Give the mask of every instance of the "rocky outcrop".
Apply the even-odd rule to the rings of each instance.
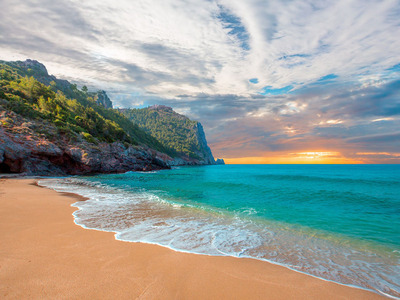
[[[12,112],[4,110],[1,106],[0,118],[0,139],[0,173],[21,173],[25,175],[56,175],[102,173],[114,173],[130,171],[146,171],[170,168],[169,161],[174,161],[169,156],[151,149],[143,147],[135,147],[118,143],[101,143],[97,144],[89,143],[78,135],[76,140],[72,142],[65,137],[59,135],[53,125],[24,119]],[[57,137],[57,139],[52,139],[48,137]]]
[[[33,76],[37,80],[47,86],[53,86],[53,89],[62,91],[67,97],[74,98],[74,90],[77,91],[77,86],[73,84],[66,80],[56,78],[54,75],[49,75],[45,65],[35,60],[28,59],[24,61],[18,61],[10,62],[0,61],[0,63],[4,63],[16,68],[20,69],[24,75],[29,76]],[[100,90],[96,92],[88,92],[86,87],[86,91],[89,96],[93,97],[97,104],[102,105],[106,108],[113,108],[112,102],[104,90]]]
[[[68,94],[71,88],[71,83],[66,80],[58,79],[53,75],[49,75],[45,65],[35,60],[28,59],[24,61],[20,61],[12,62],[11,64],[21,69],[27,74],[34,77],[40,82],[48,86],[53,82],[55,83],[57,87],[65,93]]]
[[[48,74],[46,67],[37,61],[28,59],[24,61],[6,62],[0,61],[2,74],[7,74],[1,82],[0,97],[0,173],[21,173],[29,175],[56,175],[123,172],[134,170],[150,170],[167,168],[180,165],[207,165],[216,163],[209,147],[201,124],[173,111],[171,107],[159,105],[140,110],[121,110],[135,125],[112,109],[112,103],[105,91],[89,92],[85,85],[80,91],[76,85]],[[37,94],[26,88],[25,81],[40,87]],[[54,93],[62,92],[66,98],[60,97],[57,101]],[[28,80],[22,77],[33,77]],[[99,105],[109,109],[104,110]],[[74,99],[73,103],[67,100]]]
[[[24,61],[19,61],[19,64],[26,69],[31,69],[35,70],[37,74],[41,73],[48,76],[48,72],[45,66],[39,62],[35,60],[28,59]]]
[[[170,163],[172,165],[214,165],[216,163],[210,148],[207,143],[203,126],[197,121],[191,120],[187,117],[176,112],[170,107],[163,105],[154,105],[149,107],[140,109],[119,109],[120,112],[159,141],[174,158]]]
[[[198,121],[195,126],[196,133],[199,145],[200,150],[195,152],[198,156],[202,158],[201,160],[204,161],[204,164],[208,164],[210,165],[215,164],[215,160],[212,154],[211,150],[207,144],[207,143],[203,127]]]
[[[101,105],[108,109],[109,108],[113,108],[112,102],[109,98],[104,90],[99,90],[94,98],[97,104]]]
[[[156,104],[148,107],[149,110],[162,111],[169,113],[174,113],[173,109],[171,109],[173,108],[168,106]]]
[[[215,162],[216,165],[225,165],[224,159],[217,158]]]

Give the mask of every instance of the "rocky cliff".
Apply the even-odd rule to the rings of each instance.
[[[225,165],[224,159],[217,158],[219,159],[216,160],[216,164],[219,165]]]
[[[53,89],[59,90],[63,92],[66,96],[71,96],[73,92],[71,83],[66,80],[56,78],[54,75],[49,75],[46,67],[41,63],[35,60],[28,59],[24,61],[11,61],[13,62],[0,61],[0,64],[6,64],[10,66],[18,71],[19,75],[24,76],[32,76],[38,81],[42,83],[47,86],[52,86]]]
[[[14,61],[12,62],[0,61],[0,64],[6,64],[19,71],[20,76],[32,76],[38,81],[42,83],[47,86],[51,86],[54,91],[62,91],[66,96],[73,99],[76,95],[77,86],[75,84],[71,84],[68,80],[59,79],[52,75],[48,74],[47,68],[41,63],[35,60],[28,59],[24,61]],[[112,102],[104,90],[99,90],[96,92],[87,92],[88,96],[92,97],[96,103],[103,106],[108,109],[109,108],[113,108]]]
[[[128,145],[120,142],[108,143],[89,143],[79,134],[73,143],[70,138],[60,134],[57,128],[50,123],[26,119],[6,109],[0,105],[0,173],[21,173],[25,175],[57,175],[124,172],[134,170],[146,171],[170,168],[169,163],[174,161],[167,155],[147,147]],[[48,138],[53,136],[58,138]]]
[[[111,101],[108,96],[104,90],[101,90],[97,92],[94,98],[97,104],[101,105],[108,109],[109,108],[113,108],[112,102]]]
[[[207,144],[206,138],[203,127],[199,122],[191,120],[185,116],[177,113],[170,107],[162,105],[155,105],[147,108],[139,109],[120,109],[121,112],[133,122],[150,134],[170,150],[169,154],[182,164],[202,164],[207,165],[216,163],[210,148]]]
[[[206,138],[203,127],[198,121],[195,126],[196,133],[199,146],[198,151],[194,152],[206,163],[204,164],[215,164],[215,160],[211,151],[207,143]]]
[[[28,175],[57,175],[123,172],[133,170],[155,170],[168,168],[177,165],[215,164],[214,159],[206,141],[201,124],[191,121],[184,116],[177,114],[170,108],[160,106],[160,109],[174,115],[179,119],[184,121],[186,125],[181,128],[175,126],[173,132],[189,132],[191,139],[197,140],[197,149],[193,148],[177,137],[173,144],[183,151],[189,151],[187,155],[163,144],[112,107],[112,103],[105,91],[89,92],[85,85],[80,91],[76,85],[48,74],[45,66],[36,61],[28,60],[24,62],[0,62],[0,173],[20,173]],[[187,125],[192,127],[189,131]],[[152,109],[158,111],[157,107]]]

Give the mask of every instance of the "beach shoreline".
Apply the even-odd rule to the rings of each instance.
[[[114,238],[114,233],[94,230],[87,230],[75,225],[72,213],[78,209],[70,205],[84,198],[74,193],[60,193],[37,185],[35,179],[2,179],[0,181],[0,230],[2,239],[0,247],[0,295],[5,299],[24,298],[81,298],[156,299],[333,299],[385,299],[386,297],[369,291],[342,285],[297,272],[281,266],[253,259],[192,254],[174,251],[161,246],[141,243],[130,243],[119,241]]]

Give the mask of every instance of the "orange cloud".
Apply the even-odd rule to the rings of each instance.
[[[313,151],[306,151],[308,152],[289,153],[277,156],[270,155],[272,156],[253,157],[231,158],[226,158],[225,161],[228,164],[359,164],[363,163],[362,161],[355,159],[343,157],[339,152]]]

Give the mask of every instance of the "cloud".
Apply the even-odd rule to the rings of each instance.
[[[275,96],[264,96],[256,99],[250,98],[243,98],[233,95],[220,95],[214,98],[210,95],[199,95],[198,99],[187,98],[185,102],[179,101],[185,108],[186,114],[197,117],[206,125],[208,138],[215,152],[219,155],[223,154],[229,157],[254,156],[263,156],[267,151],[306,152],[318,151],[322,152],[335,151],[358,160],[356,152],[384,150],[390,152],[396,151],[399,146],[398,129],[400,125],[400,116],[395,115],[396,110],[390,111],[390,108],[396,108],[400,100],[400,92],[395,82],[389,82],[378,87],[362,87],[361,83],[357,86],[353,84],[338,90],[336,84],[326,85],[320,91],[305,89],[294,94]],[[173,106],[180,106],[172,100],[168,103]],[[389,112],[392,117],[385,117]],[[189,96],[183,95],[182,99]]]
[[[377,152],[376,147],[391,154],[397,144],[384,135],[396,135],[400,124],[400,74],[399,69],[400,3],[394,0],[349,1],[277,0],[268,1],[260,0],[156,0],[152,1],[68,0],[60,2],[47,0],[2,0],[0,15],[0,58],[8,60],[31,58],[44,62],[50,73],[66,79],[109,91],[115,105],[119,107],[140,107],[153,104],[164,104],[203,122],[210,142],[219,156],[257,156],[269,151],[287,151],[291,153],[314,152],[336,152],[356,157],[358,153]]]
[[[383,142],[384,143],[389,143],[394,146],[399,147],[400,145],[400,132],[396,132],[396,133],[385,134],[371,135],[363,136],[361,137],[351,138],[347,140],[348,142],[357,143],[368,143],[366,144],[375,143],[382,143],[378,146],[381,147]]]
[[[136,96],[140,102],[140,107],[162,103],[173,107],[177,111],[202,122],[206,129],[207,138],[211,145],[216,155],[228,157],[263,156],[267,153],[277,152],[286,154],[308,152],[337,152],[359,161],[365,160],[365,156],[356,155],[357,152],[374,152],[381,151],[394,152],[400,147],[397,134],[400,127],[400,114],[395,115],[395,109],[391,113],[389,109],[397,107],[400,97],[400,91],[397,87],[397,83],[393,81],[377,87],[363,87],[361,82],[357,86],[353,83],[338,89],[336,81],[322,86],[313,86],[300,90],[295,93],[283,95],[255,95],[244,97],[235,94],[213,95],[203,93],[196,95],[180,95],[176,98],[164,98]],[[385,116],[389,113],[390,117]]]
[[[349,77],[378,73],[399,63],[398,50],[400,43],[396,37],[400,35],[399,6],[396,1],[338,1],[334,2],[296,1],[263,1],[259,0],[241,1],[182,1],[162,0],[149,2],[143,1],[64,1],[60,3],[47,0],[2,0],[1,55],[8,55],[13,51],[18,56],[29,56],[33,54],[41,61],[69,65],[65,72],[68,77],[81,80],[90,75],[106,85],[137,89],[156,94],[161,97],[172,97],[178,94],[197,94],[202,92],[210,94],[235,94],[248,97],[266,86],[278,90],[288,86],[301,87],[322,78],[332,79],[332,74],[347,81]],[[144,81],[130,81],[137,76],[138,70],[147,72],[155,82],[144,87]],[[132,66],[120,72],[114,66]],[[249,84],[249,78],[258,78],[258,84]],[[88,65],[92,65],[91,72],[83,72]],[[374,19],[374,26],[370,26],[370,19]]]

